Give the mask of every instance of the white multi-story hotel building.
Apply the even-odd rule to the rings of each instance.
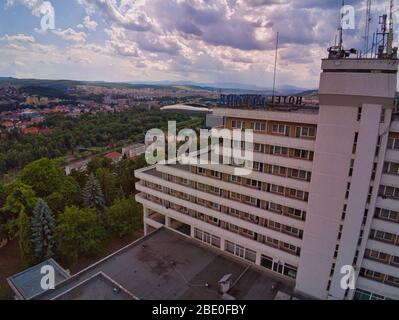
[[[254,171],[246,177],[234,176],[234,165],[158,165],[136,171],[138,194],[136,198],[144,207],[145,232],[165,226],[271,271],[293,283],[297,292],[319,299],[399,299],[399,119],[394,115],[397,83],[398,59],[329,58],[322,61],[319,95],[319,106],[293,105],[268,105],[264,107],[227,107],[222,105],[214,108],[214,115],[223,117],[225,129],[254,129]],[[346,290],[341,287],[342,266],[353,266],[356,272],[356,288]]]

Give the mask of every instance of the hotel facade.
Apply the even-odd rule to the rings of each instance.
[[[224,129],[252,129],[254,133],[254,153],[253,172],[246,176],[236,176],[234,165],[200,165],[160,164],[137,171],[137,201],[143,205],[145,233],[164,227],[174,230],[223,252],[245,260],[292,283],[298,293],[316,299],[399,299],[399,117],[395,113],[398,63],[396,59],[329,58],[322,61],[318,105],[269,104],[263,107],[233,106],[218,105],[213,111],[213,115],[223,117]],[[355,289],[346,289],[341,286],[343,266],[353,266],[355,273]]]

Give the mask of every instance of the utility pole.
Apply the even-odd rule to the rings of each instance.
[[[275,59],[274,68],[273,86],[273,96],[272,94],[273,101],[274,101],[276,86],[276,81],[277,65],[278,55],[279,37],[279,32],[277,32],[276,39]]]

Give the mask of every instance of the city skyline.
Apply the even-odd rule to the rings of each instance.
[[[280,43],[277,85],[293,85],[303,88],[315,88],[318,84],[320,59],[327,56],[326,48],[333,42],[332,35],[337,34],[337,29],[340,1],[265,1],[261,0],[239,1],[128,1],[108,1],[77,0],[65,2],[54,0],[50,2],[55,10],[55,30],[42,30],[40,7],[47,1],[37,0],[4,0],[0,8],[0,50],[3,60],[0,64],[0,75],[21,78],[62,79],[126,82],[155,81],[193,81],[201,83],[238,83],[268,87],[272,87],[276,32],[280,32]],[[365,1],[346,1],[356,9],[355,30],[345,30],[345,38],[347,46],[361,49],[363,45],[364,11]],[[387,11],[388,1],[374,2],[373,11],[374,20],[371,30],[375,31],[378,15]]]

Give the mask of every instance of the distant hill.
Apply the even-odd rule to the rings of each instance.
[[[191,81],[154,81],[152,82],[144,82],[144,84],[160,85],[173,86],[187,86],[193,88],[198,88],[205,89],[213,91],[214,90],[241,91],[252,92],[256,92],[266,94],[272,94],[272,88],[264,87],[253,85],[238,83],[224,83],[220,82],[216,83],[199,83]],[[288,85],[284,85],[280,86],[277,86],[276,91],[281,94],[288,94],[286,95],[294,94],[305,91],[307,89]],[[137,84],[141,82],[131,82],[133,84]]]
[[[200,83],[189,81],[164,81],[142,82],[116,82],[94,81],[59,80],[35,79],[19,79],[11,77],[0,77],[0,85],[13,85],[17,87],[43,87],[52,88],[58,90],[64,90],[69,87],[75,87],[81,85],[89,85],[101,87],[112,88],[166,88],[180,90],[196,90],[217,91],[222,90],[223,92],[232,93],[236,92],[243,93],[272,94],[272,88],[261,87],[254,85],[250,85],[238,83]],[[284,95],[293,95],[305,91],[306,89],[288,85],[283,85],[276,88],[276,93]]]

